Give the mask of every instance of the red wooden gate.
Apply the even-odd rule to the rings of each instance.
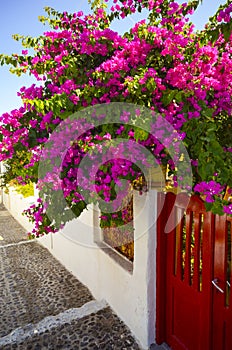
[[[205,210],[203,202],[198,196],[187,197],[184,193],[177,196],[169,192],[166,196],[159,194],[159,200],[162,210],[157,223],[158,236],[157,257],[157,343],[167,342],[175,350],[227,350],[232,349],[232,293],[230,293],[231,271],[231,245],[232,219],[225,216],[217,217]],[[169,233],[165,232],[168,217],[171,219],[172,229]]]

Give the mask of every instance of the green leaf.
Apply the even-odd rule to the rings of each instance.
[[[134,136],[136,141],[140,140],[141,141],[147,140],[147,139],[149,135],[149,133],[147,131],[137,128],[135,130]]]
[[[162,102],[164,105],[165,106],[169,105],[173,100],[176,94],[176,90],[169,90],[168,92],[166,91],[163,93]]]
[[[37,145],[37,137],[36,132],[35,130],[31,128],[29,131],[28,138],[29,143],[29,147],[31,148]]]
[[[175,99],[178,103],[182,102],[183,98],[183,92],[182,91],[178,91],[175,96]]]

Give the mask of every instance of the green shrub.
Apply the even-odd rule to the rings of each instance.
[[[22,195],[23,195],[24,198],[32,196],[34,196],[34,187],[33,183],[28,183],[30,184],[22,185],[15,185],[15,188],[16,192]]]

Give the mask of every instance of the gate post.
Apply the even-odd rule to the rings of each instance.
[[[175,201],[175,196],[173,193],[169,193],[165,194],[160,192],[158,195],[157,204],[158,208],[157,229],[157,238],[156,261],[156,272],[157,276],[156,281],[156,343],[161,344],[166,341],[166,282],[167,260],[167,235],[165,232],[165,227],[167,222],[167,218],[169,218]]]

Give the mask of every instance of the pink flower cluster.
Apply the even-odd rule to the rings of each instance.
[[[221,10],[219,13],[218,17],[217,18],[218,22],[219,22],[223,21],[228,23],[229,21],[230,23],[231,17],[230,15],[232,11],[232,4],[228,4],[230,5],[224,10]]]
[[[205,201],[209,203],[210,203],[214,202],[215,198],[215,196],[220,196],[225,187],[213,180],[206,182],[204,181],[196,185],[194,189],[195,191],[200,193],[201,195],[205,196]]]
[[[230,204],[228,205],[223,207],[224,213],[229,214],[227,215],[232,215],[232,204]]]
[[[193,159],[192,164],[196,177],[200,179],[194,190],[204,195],[207,202],[212,203],[221,196],[225,185],[211,179],[215,176],[199,178],[197,154],[192,154],[194,146],[188,143],[192,136],[188,124],[194,120],[215,122],[226,120],[232,116],[232,61],[231,36],[227,41],[221,32],[216,42],[201,42],[192,25],[188,23],[188,15],[192,9],[183,14],[188,5],[160,0],[129,0],[121,1],[115,0],[109,17],[102,8],[90,15],[85,15],[80,11],[73,14],[63,13],[60,18],[61,22],[56,30],[47,31],[37,46],[33,57],[28,56],[28,52],[23,50],[24,62],[19,63],[39,80],[44,82],[43,86],[22,87],[18,94],[22,99],[23,107],[10,113],[4,113],[0,118],[0,161],[8,159],[15,154],[17,145],[31,151],[31,159],[26,166],[36,168],[41,158],[41,150],[58,125],[69,116],[85,107],[112,102],[129,102],[147,107],[160,116],[150,127],[150,133],[139,136],[133,128],[125,125],[130,118],[126,112],[120,116],[122,124],[113,129],[96,133],[85,133],[92,128],[91,122],[82,119],[71,127],[75,130],[83,131],[81,138],[71,146],[65,140],[70,140],[73,132],[69,125],[46,155],[51,161],[51,171],[46,174],[45,179],[51,186],[53,191],[62,190],[67,201],[73,205],[80,203],[85,199],[85,194],[94,197],[94,191],[108,203],[113,199],[115,186],[121,187],[123,178],[134,179],[141,173],[134,167],[129,155],[133,154],[141,166],[147,167],[145,158],[141,157],[138,145],[146,147],[156,159],[156,163],[169,164],[170,170],[174,172],[176,162],[178,162],[180,142],[184,140]],[[151,22],[143,20],[135,24],[125,36],[120,35],[109,28],[110,15],[119,14],[122,18],[131,13],[136,12],[139,7],[147,7],[153,17]],[[40,203],[28,211],[29,216],[33,216],[36,223],[34,234],[42,235],[42,227],[46,227],[45,231],[54,230],[52,224],[46,224],[46,208]],[[126,138],[128,147],[112,145],[112,160],[107,159],[103,151],[101,142],[109,142],[118,137]],[[89,162],[94,164],[100,153],[103,166],[100,170],[93,167],[84,169],[79,167],[84,157],[89,157]],[[218,21],[229,22],[232,8],[230,4],[218,14]],[[68,150],[63,158],[62,170],[57,168],[56,160],[61,158],[63,150]],[[232,147],[226,144],[223,150],[230,155]],[[170,130],[162,126],[162,119],[170,124]],[[171,161],[167,149],[172,147],[174,154]],[[231,206],[223,206],[226,213],[231,213]],[[92,176],[96,176],[94,184],[88,179]],[[61,177],[55,176],[56,171],[61,171]],[[202,142],[208,142],[206,135]],[[138,111],[137,119],[142,119]],[[195,135],[195,143],[199,139]],[[70,138],[65,138],[70,132]]]
[[[45,235],[49,233],[54,233],[58,231],[59,230],[52,225],[47,223],[46,224],[47,219],[46,212],[46,203],[43,203],[41,199],[40,198],[37,200],[37,204],[34,204],[24,211],[23,214],[24,215],[28,217],[30,221],[33,221],[34,225],[34,227],[29,235],[29,239],[37,238]]]

